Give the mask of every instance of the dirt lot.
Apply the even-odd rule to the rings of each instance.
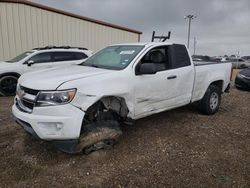
[[[12,98],[0,98],[0,187],[106,187],[250,187],[250,93],[232,89],[230,94],[224,94],[220,111],[213,116],[205,116],[198,113],[196,109],[190,106],[152,116],[138,121],[133,125],[123,127],[124,134],[119,143],[111,150],[97,152],[90,155],[68,155],[55,150],[52,146],[41,141],[37,141],[30,137],[12,121],[11,113]]]

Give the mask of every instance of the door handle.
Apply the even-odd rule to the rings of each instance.
[[[174,79],[178,77],[176,75],[172,75],[166,78],[169,79]]]

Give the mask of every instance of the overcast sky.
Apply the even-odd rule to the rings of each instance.
[[[192,22],[191,28],[190,49],[193,54],[193,45],[194,37],[197,37],[197,54],[210,55],[221,55],[228,54],[228,55],[240,53],[240,55],[250,55],[250,0],[59,0],[32,0],[32,1],[88,17],[112,23],[118,25],[138,30],[143,32],[141,39],[142,42],[151,40],[152,31],[155,30],[158,35],[166,34],[170,30],[172,34],[170,42],[181,43],[187,43],[187,38],[188,22],[184,18],[185,15],[192,14],[198,15]]]

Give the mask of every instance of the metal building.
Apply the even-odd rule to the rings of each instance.
[[[91,50],[95,51],[107,45],[115,43],[132,42],[139,42],[141,32],[131,29],[104,22],[93,19],[70,13],[25,0],[0,0],[0,60],[7,60],[27,50],[37,47],[41,47],[50,45],[65,46],[72,46],[85,47]]]

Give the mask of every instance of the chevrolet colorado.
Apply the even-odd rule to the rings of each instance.
[[[28,73],[21,76],[18,82],[17,93],[12,109],[16,122],[22,126],[25,130],[34,136],[44,140],[52,142],[56,147],[65,152],[72,153],[83,151],[87,153],[100,149],[112,146],[117,140],[122,133],[120,127],[122,122],[130,122],[150,115],[196,102],[203,113],[210,115],[215,113],[219,108],[221,98],[221,94],[228,90],[230,85],[231,63],[211,63],[194,64],[188,51],[185,45],[165,43],[160,43],[147,43],[121,44],[109,46],[96,53],[81,64],[66,68],[44,70],[32,73]]]

